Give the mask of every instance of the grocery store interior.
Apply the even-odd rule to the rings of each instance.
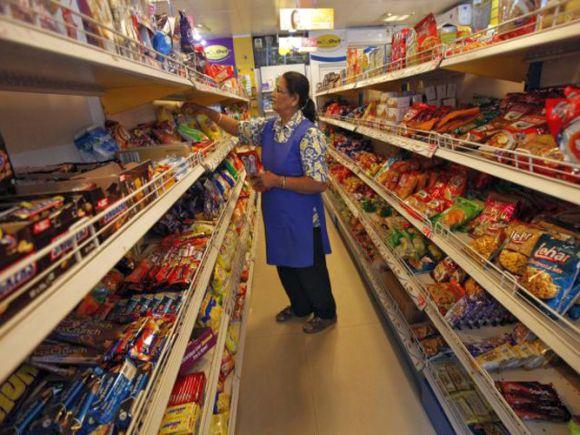
[[[580,0],[363,0],[355,4],[344,0],[159,0],[0,0],[0,434],[96,434],[229,435],[344,434],[579,435],[580,425]]]

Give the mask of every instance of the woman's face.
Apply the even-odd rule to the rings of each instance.
[[[285,78],[281,77],[278,81],[277,85],[272,97],[273,105],[273,110],[279,113],[285,113],[295,111],[298,107],[299,96],[293,95],[289,93],[287,87]]]

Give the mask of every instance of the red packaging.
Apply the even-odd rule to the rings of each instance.
[[[481,214],[476,219],[471,222],[470,227],[471,234],[477,237],[479,236],[495,234],[507,227],[514,217],[517,207],[517,200],[512,198],[504,197],[492,192],[485,201],[485,207]]]
[[[230,78],[234,77],[234,71],[233,66],[227,65],[221,65],[217,64],[207,63],[205,67],[205,74],[213,78],[216,82],[220,83]]]
[[[177,378],[172,391],[168,404],[168,406],[177,406],[186,403],[198,403],[201,407],[206,379],[204,372],[197,372],[185,376],[181,376]]]
[[[235,366],[235,361],[233,357],[230,352],[226,349],[225,348],[224,353],[222,359],[220,371],[220,379],[224,381],[227,377],[233,370]]]
[[[437,27],[436,19],[432,13],[430,13],[418,23],[414,27],[417,37],[418,63],[429,61],[434,57],[433,48],[441,44]]]
[[[389,70],[393,69],[397,69],[404,68],[405,64],[407,44],[407,39],[410,29],[405,28],[395,33],[392,38],[391,61],[389,68]]]

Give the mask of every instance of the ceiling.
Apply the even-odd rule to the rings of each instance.
[[[331,7],[335,9],[335,29],[383,24],[379,18],[387,12],[398,15],[415,13],[412,17],[410,23],[414,23],[430,12],[440,13],[459,3],[457,0],[358,0],[284,0],[172,0],[177,9],[183,9],[194,16],[196,24],[203,24],[211,30],[211,34],[203,35],[207,37],[215,36],[276,34],[279,30],[278,17],[280,8],[309,7]],[[352,12],[356,7],[356,13]]]

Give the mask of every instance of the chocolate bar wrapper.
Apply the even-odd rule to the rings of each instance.
[[[197,328],[194,332],[194,337],[188,344],[184,355],[179,373],[183,375],[190,372],[190,371],[195,365],[210,349],[214,347],[217,342],[217,337],[210,328]]]
[[[48,342],[43,342],[34,350],[29,359],[32,364],[39,363],[71,365],[98,365],[102,360],[102,353],[96,349],[87,347],[71,345],[66,343]]]
[[[117,324],[97,320],[66,318],[54,329],[49,338],[53,340],[67,342],[72,344],[89,346],[101,350],[107,349],[122,335],[123,331]]]

